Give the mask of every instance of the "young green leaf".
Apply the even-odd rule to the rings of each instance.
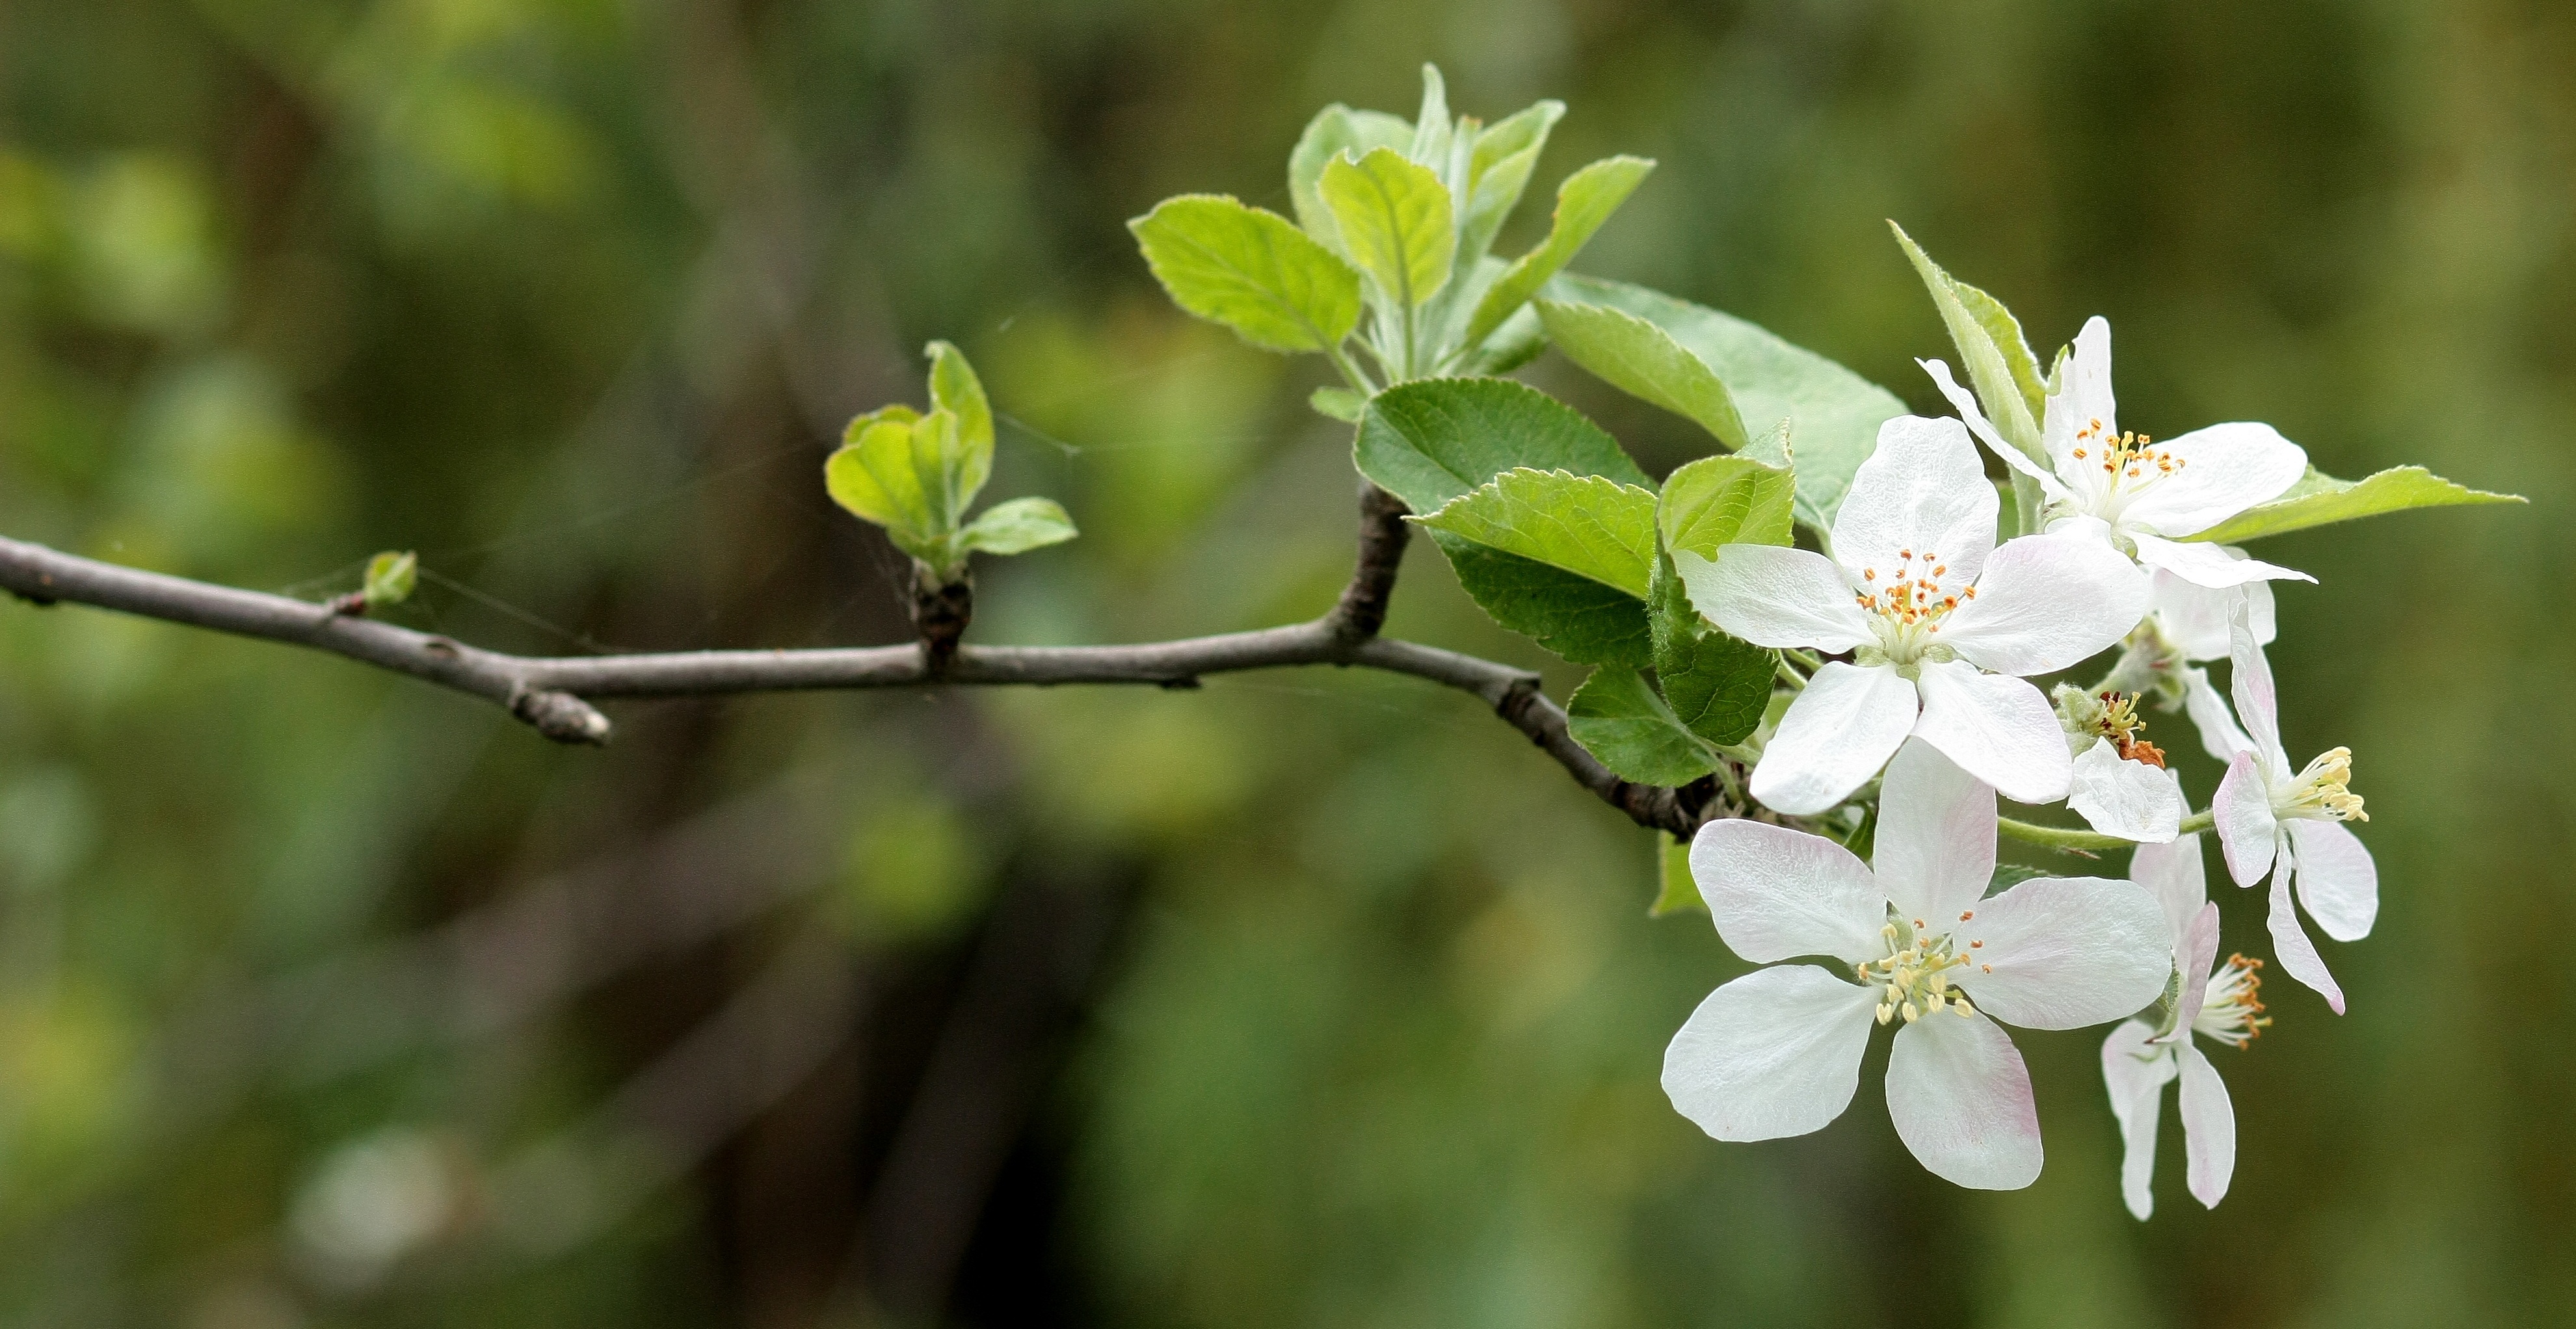
[[[1973,387],[1988,416],[2007,441],[2046,468],[2051,463],[2040,438],[2046,392],[2035,358],[2016,319],[2002,303],[1978,288],[1959,282],[1934,263],[1892,219],[1890,228],[1926,286],[1960,354]]]
[[[1652,638],[1645,605],[1627,594],[1586,577],[1434,529],[1429,534],[1449,560],[1463,589],[1498,625],[1526,636],[1571,663],[1643,668],[1652,662]]]
[[[1165,200],[1150,213],[1129,222],[1151,269],[1174,301],[1191,314],[1230,326],[1252,345],[1283,352],[1328,351],[1340,345],[1356,324],[1360,309],[1359,277],[1346,263],[1284,218],[1225,196],[1187,195]]]
[[[1454,129],[1445,96],[1445,80],[1435,65],[1426,62],[1422,68],[1424,92],[1407,155],[1413,161],[1437,166],[1449,159]]]
[[[1635,783],[1669,787],[1684,785],[1715,770],[1715,757],[1679,722],[1637,671],[1604,667],[1593,674],[1568,701],[1568,728],[1573,737],[1614,773]]]
[[[854,419],[845,444],[826,460],[827,491],[837,504],[863,519],[888,529],[900,541],[926,542],[939,534],[939,513],[914,464],[914,434],[920,420],[901,420],[881,411]]]
[[[960,350],[946,341],[932,341],[925,350],[931,362],[927,384],[934,409],[948,411],[957,421],[955,453],[944,461],[943,470],[949,477],[949,500],[953,516],[962,514],[989,479],[996,444],[992,412],[978,377]]]
[[[1659,558],[1651,593],[1652,659],[1667,702],[1678,721],[1697,736],[1719,746],[1742,743],[1757,730],[1770,699],[1778,660],[1776,652],[1747,643],[1715,627],[1693,606],[1671,556]]]
[[[2280,498],[2253,508],[2217,526],[2186,538],[2191,540],[2233,543],[2328,524],[2408,509],[2446,506],[2528,502],[2520,496],[2475,490],[2437,476],[2421,466],[2405,466],[2379,471],[2359,481],[2338,480],[2312,468]]]
[[[1651,489],[1653,484],[1612,438],[1573,409],[1536,389],[1510,379],[1428,379],[1395,386],[1371,398],[1353,447],[1359,472],[1421,513],[1427,513],[1517,467],[1606,477],[1622,484]]]
[[[1348,255],[1398,310],[1410,310],[1424,304],[1450,277],[1457,239],[1450,192],[1433,170],[1384,147],[1356,159],[1344,155],[1325,164],[1319,187]]]
[[[1004,501],[983,512],[960,531],[960,548],[998,555],[1012,555],[1072,540],[1078,533],[1070,517],[1060,505],[1049,498],[1030,497]]]
[[[1874,451],[1879,424],[1908,411],[1900,399],[1823,356],[1796,346],[1751,323],[1638,286],[1566,274],[1551,285],[1550,298],[1563,303],[1587,303],[1621,309],[1659,327],[1714,372],[1745,421],[1789,422],[1801,516],[1812,524],[1828,526],[1860,463]]]
[[[1649,911],[1650,917],[1660,917],[1695,909],[1706,913],[1706,904],[1698,889],[1689,867],[1689,842],[1666,835],[1659,837],[1659,887],[1657,896]]]
[[[1460,229],[1459,251],[1465,260],[1481,259],[1522,195],[1552,129],[1565,110],[1562,102],[1543,100],[1484,129],[1474,140],[1467,178],[1467,205]]]
[[[1654,168],[1654,161],[1630,156],[1618,156],[1591,163],[1566,178],[1559,187],[1550,233],[1542,243],[1514,262],[1479,301],[1467,328],[1464,345],[1476,346],[1556,276]]]
[[[1665,547],[1715,558],[1720,547],[1733,543],[1787,544],[1791,543],[1795,489],[1792,472],[1741,455],[1700,458],[1675,469],[1665,482],[1659,499],[1658,524]]]
[[[367,566],[362,583],[362,603],[371,610],[403,602],[409,598],[416,586],[418,560],[415,552],[388,552],[373,555]]]
[[[1730,450],[1742,449],[1747,441],[1746,429],[1727,389],[1710,367],[1658,326],[1623,310],[1595,304],[1571,304],[1540,300],[1532,303],[1551,343],[1577,365],[1625,392],[1696,422]]]
[[[1356,111],[1338,103],[1326,107],[1310,121],[1290,157],[1289,180],[1292,203],[1298,222],[1310,236],[1338,250],[1341,244],[1330,213],[1321,198],[1317,184],[1327,163],[1346,152],[1357,158],[1377,148],[1406,149],[1413,138],[1413,127],[1401,118],[1384,112]]]
[[[1603,477],[1523,468],[1514,470],[1416,520],[1424,525],[1585,577],[1643,600],[1648,592],[1655,550],[1655,494],[1648,489],[1625,485]]]
[[[1357,390],[1343,387],[1326,386],[1317,388],[1310,394],[1309,403],[1312,409],[1331,419],[1357,424],[1366,408],[1368,397]]]

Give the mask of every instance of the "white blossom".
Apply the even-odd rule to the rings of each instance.
[[[1685,552],[1674,555],[1695,607],[1725,630],[1755,644],[1853,654],[1818,668],[1783,717],[1751,779],[1752,795],[1776,811],[1805,816],[1835,807],[1875,774],[1909,735],[1921,737],[1980,779],[2020,802],[2052,802],[2067,794],[2072,762],[2051,707],[2026,677],[2068,667],[2118,642],[2145,613],[2148,588],[2124,559],[2099,542],[2069,535],[2032,536],[1994,545],[1999,500],[1962,426],[1955,420],[1900,417],[1883,424],[1874,454],[1860,466],[1833,525],[1831,558],[1790,547],[1728,544],[1713,562]]]
[[[2353,941],[2369,935],[2378,907],[2377,872],[2367,848],[2341,823],[2368,819],[2361,798],[2349,790],[2351,752],[2337,746],[2294,771],[2281,746],[2274,679],[2252,629],[2250,608],[2241,602],[2232,616],[2233,652],[2231,687],[2246,743],[2232,755],[2211,809],[2229,873],[2240,886],[2253,886],[2270,873],[2269,929],[2283,970],[2323,995],[2338,1014],[2344,1010],[2344,997],[2298,920],[2292,896],[2335,941]]]
[[[1692,1014],[1668,1047],[1661,1081],[1676,1109],[1716,1139],[1746,1141],[1807,1134],[1831,1122],[1849,1105],[1872,1024],[1898,1023],[1885,1087],[1896,1132],[1928,1170],[1964,1187],[2013,1190],[2035,1180],[2044,1158],[2027,1070],[1999,1022],[2040,1029],[2070,1029],[2117,1019],[2157,999],[2171,967],[2157,904],[2132,883],[2091,878],[2027,880],[1985,899],[1996,859],[1996,795],[1926,743],[1908,743],[1886,770],[1872,866],[1824,837],[1740,818],[1702,827],[1691,848],[1691,869],[1726,944],[1763,968],[1716,989]],[[1833,956],[1846,970],[1773,962],[1804,955]]]
[[[2046,499],[2043,530],[2076,532],[2132,556],[2143,566],[2204,587],[2222,588],[2265,579],[2313,577],[2187,538],[2279,496],[2306,473],[2305,453],[2267,424],[2232,421],[2192,431],[2163,443],[2117,428],[2108,322],[2098,316],[2086,321],[2061,369],[2060,386],[2045,400],[2041,430],[2047,469],[2003,439],[1942,360],[1920,362],[1970,427],[2005,463],[2037,483]]]
[[[2216,1068],[2192,1041],[2193,1034],[2239,1049],[2249,1044],[2270,1021],[2259,998],[2261,960],[2236,955],[2218,963],[2219,917],[2217,906],[2207,901],[2199,837],[2195,833],[2168,844],[2142,846],[2133,857],[2129,876],[2158,899],[2169,927],[2179,982],[2169,1020],[2163,1030],[2139,1018],[2122,1023],[2106,1040],[2101,1053],[2105,1083],[2125,1141],[2121,1191],[2128,1208],[2142,1221],[2153,1212],[2151,1184],[2164,1085],[2180,1080],[2180,1115],[2184,1127],[2187,1189],[2208,1208],[2222,1200],[2232,1176],[2236,1140],[2232,1105]]]
[[[2135,709],[2135,699],[2113,691],[2094,696],[2070,685],[2059,685],[2057,708],[2075,758],[2067,801],[2097,832],[2143,843],[2162,843],[2174,840],[2187,807],[2178,786],[2164,766],[2161,752],[2136,737],[2143,724]]]

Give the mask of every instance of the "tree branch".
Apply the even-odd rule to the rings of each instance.
[[[1570,737],[1564,712],[1541,693],[1539,675],[1507,664],[1377,635],[1404,543],[1402,504],[1372,488],[1365,500],[1360,566],[1335,610],[1307,623],[1156,643],[1075,647],[962,646],[939,668],[921,645],[783,650],[721,650],[570,657],[526,657],[484,650],[438,635],[333,612],[329,606],[108,564],[0,537],[0,587],[39,605],[69,601],[222,632],[326,651],[494,701],[548,737],[564,742],[605,743],[613,726],[586,698],[641,698],[936,685],[1148,684],[1192,688],[1206,675],[1258,669],[1318,665],[1370,668],[1417,677],[1475,694],[1567,769],[1577,782],[1644,826],[1686,836],[1701,822],[1703,810],[1679,791],[1630,783],[1611,773]]]

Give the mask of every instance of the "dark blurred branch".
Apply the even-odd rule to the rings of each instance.
[[[1375,637],[1382,628],[1411,528],[1404,520],[1411,510],[1401,501],[1364,477],[1360,482],[1358,552],[1351,580],[1325,622],[1340,635],[1354,640]]]
[[[326,605],[138,570],[68,555],[43,546],[0,538],[0,587],[39,604],[70,601],[182,624],[327,651],[495,701],[551,739],[604,744],[612,726],[585,698],[695,696],[780,691],[948,685],[1146,684],[1190,688],[1208,674],[1305,665],[1356,666],[1415,676],[1475,694],[1562,764],[1582,785],[1646,827],[1687,835],[1700,819],[1672,790],[1632,784],[1611,773],[1572,740],[1564,712],[1542,694],[1536,673],[1464,654],[1376,636],[1403,541],[1383,531],[1401,512],[1364,510],[1361,568],[1335,611],[1307,623],[1158,643],[1077,647],[961,647],[939,668],[919,645],[787,650],[730,650],[543,658],[496,653],[391,624],[333,613]]]

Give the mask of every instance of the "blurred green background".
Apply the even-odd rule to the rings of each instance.
[[[402,621],[521,651],[901,641],[900,559],[823,497],[818,464],[852,412],[919,396],[922,342],[958,341],[1005,413],[996,495],[1056,493],[1085,528],[1076,544],[986,569],[978,639],[1098,643],[1262,625],[1320,612],[1349,567],[1348,433],[1304,409],[1321,366],[1253,352],[1164,302],[1121,225],[1168,193],[1225,190],[1284,210],[1286,151],[1326,100],[1411,113],[1426,58],[1468,114],[1571,104],[1504,251],[1535,237],[1557,176],[1615,150],[1663,163],[1580,264],[1749,316],[1933,408],[1914,356],[1949,352],[1882,218],[2014,306],[2046,353],[2096,311],[2117,325],[2124,424],[2163,436],[2218,419],[2268,419],[2339,475],[2412,460],[2535,506],[2415,514],[2281,538],[2262,551],[2322,578],[2282,592],[2279,670],[2292,748],[2355,747],[2386,899],[2374,937],[2330,950],[2352,1013],[2280,983],[2268,1036],[2220,1059],[2241,1123],[2234,1191],[2214,1214],[2188,1201],[2170,1125],[2151,1225],[2124,1214],[2093,1032],[2025,1035],[2051,1158],[2029,1191],[1972,1195],[1923,1175],[1892,1138],[1872,1070],[1846,1119],[1801,1141],[1721,1147],[1672,1113],[1655,1084],[1664,1040],[1734,963],[1699,915],[1650,922],[1654,845],[1461,693],[1335,670],[1217,678],[1202,691],[840,696],[620,705],[607,751],[554,748],[489,706],[329,659],[89,611],[0,604],[0,1322],[27,1326],[1690,1325],[2262,1326],[2564,1323],[2576,1298],[2576,1172],[2565,950],[2575,634],[2561,593],[2576,395],[2576,10],[2535,0],[1889,0],[874,4],[795,0],[25,0],[0,9],[0,531],[92,556],[322,599],[380,548],[418,548],[426,580]],[[1532,664],[1416,541],[1390,631]],[[1694,431],[1547,358],[1529,369],[1661,470],[1699,449]],[[2226,892],[2230,944],[2262,948],[2256,900]]]

